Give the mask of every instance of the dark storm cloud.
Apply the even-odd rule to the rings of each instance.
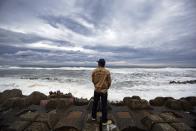
[[[58,28],[58,24],[62,24],[63,25],[69,29],[77,33],[80,33],[84,35],[91,35],[93,32],[89,29],[82,25],[76,21],[73,20],[73,19],[66,17],[60,16],[56,17],[58,16],[41,16],[43,17],[39,17],[44,20],[49,24],[55,28]]]
[[[126,0],[122,1],[118,0],[72,0],[68,1],[64,0],[55,1],[49,0],[36,0],[32,1],[26,0],[0,0],[0,62],[2,65],[7,64],[17,65],[18,64],[45,64],[60,64],[92,65],[96,59],[102,57],[111,62],[110,64],[117,65],[145,64],[186,65],[196,66],[196,39],[196,0],[148,0]]]
[[[16,32],[11,31],[0,28],[0,44],[11,44],[15,45],[13,44],[24,43],[31,43],[39,41],[44,39],[44,38],[37,36],[33,34],[28,34]]]
[[[18,46],[24,47],[22,46],[25,44],[27,44],[37,42],[44,40],[55,42],[61,44],[59,45],[64,45],[68,46],[72,45],[67,41],[59,40],[55,40],[48,38],[41,37],[37,35],[33,34],[24,33],[20,32],[16,32],[0,28],[0,45]]]

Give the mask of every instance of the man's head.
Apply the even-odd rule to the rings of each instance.
[[[105,63],[106,63],[104,59],[100,59],[96,62],[98,62],[98,66],[103,67],[105,67]]]

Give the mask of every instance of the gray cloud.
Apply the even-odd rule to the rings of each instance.
[[[55,16],[43,16],[40,18],[46,21],[46,22],[55,28],[58,28],[58,24],[61,24],[71,30],[77,33],[80,33],[84,35],[91,35],[93,33],[92,30],[91,30],[87,27],[86,27],[80,23],[79,23],[73,19],[68,17],[58,16],[59,17]]]
[[[0,62],[3,66],[4,64],[16,65],[20,64],[37,65],[41,64],[48,65],[55,64],[64,65],[68,64],[85,65],[94,65],[94,61],[101,57],[106,58],[110,64],[118,65],[145,64],[180,65],[196,66],[196,39],[196,13],[196,4],[195,0],[159,0],[161,1],[153,0],[124,0],[123,2],[119,0],[79,0],[81,1],[73,0],[69,1],[63,0],[56,1],[42,0],[29,1],[25,0],[1,0],[0,5]]]

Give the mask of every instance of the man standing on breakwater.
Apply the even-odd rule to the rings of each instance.
[[[102,110],[102,124],[105,125],[107,124],[107,94],[108,96],[107,92],[111,84],[111,79],[110,72],[106,69],[105,68],[105,63],[106,63],[104,59],[100,59],[96,62],[98,62],[98,66],[92,73],[92,81],[94,85],[95,88],[94,93],[94,99],[92,111],[92,120],[96,120],[97,109],[98,103],[101,96],[101,100],[102,106],[101,104]]]

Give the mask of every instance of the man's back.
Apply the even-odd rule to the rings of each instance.
[[[109,88],[111,84],[111,80],[110,73],[108,70],[103,67],[99,67],[95,69],[92,73],[92,82],[94,83],[95,89],[97,92],[106,92],[108,88]]]

